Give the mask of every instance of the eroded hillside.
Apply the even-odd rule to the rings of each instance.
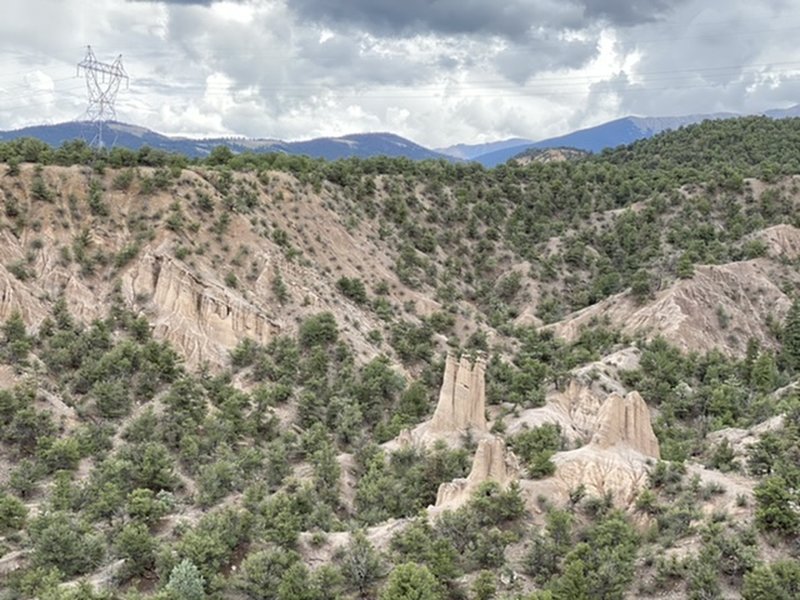
[[[201,164],[148,151],[95,154],[77,144],[53,151],[29,141],[0,145],[0,320],[3,324],[0,376],[0,574],[3,598],[391,598],[411,580],[427,598],[769,597],[770,590],[796,590],[800,427],[796,389],[800,357],[798,285],[798,158],[774,136],[792,136],[797,124],[746,119],[690,128],[596,157],[508,165],[488,172],[477,166],[381,159],[327,163],[291,157],[214,154]],[[698,142],[692,159],[678,152],[688,136],[732,139],[715,155]],[[766,150],[747,164],[734,152],[741,141]]]

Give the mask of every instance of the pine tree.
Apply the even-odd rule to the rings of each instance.
[[[27,334],[25,324],[19,311],[14,311],[2,326],[2,331],[6,347],[6,354],[12,362],[18,362],[24,360],[27,356],[31,348],[31,341]]]
[[[362,596],[366,595],[374,581],[380,577],[383,570],[382,563],[379,555],[361,530],[353,534],[350,542],[345,552],[343,563],[343,571],[350,583]]]
[[[437,581],[426,566],[413,563],[406,563],[399,566],[392,571],[380,596],[380,600],[441,600],[442,596]]]
[[[566,566],[563,575],[555,580],[552,586],[553,597],[559,600],[589,600],[588,584],[585,572],[585,566],[582,560],[578,559],[569,562]]]
[[[185,559],[172,569],[166,589],[178,600],[203,600],[206,596],[204,588],[205,581],[198,568],[189,559]]]
[[[776,380],[778,376],[778,371],[772,356],[769,352],[764,352],[758,357],[753,365],[751,373],[751,382],[760,392],[767,393],[774,389]]]
[[[783,351],[783,356],[787,366],[794,370],[800,369],[800,298],[795,299],[787,315],[782,335]]]

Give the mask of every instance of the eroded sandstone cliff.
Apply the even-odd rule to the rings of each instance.
[[[610,394],[599,407],[592,426],[594,431],[589,443],[579,448],[555,454],[551,459],[556,466],[555,475],[541,481],[529,482],[526,488],[529,499],[544,495],[555,498],[566,499],[572,491],[582,486],[588,495],[599,497],[610,495],[615,505],[625,508],[630,507],[645,484],[650,467],[660,456],[659,443],[652,429],[650,412],[643,398],[636,392],[631,392],[624,396],[614,393]],[[529,506],[535,507],[535,503],[529,502]]]
[[[662,336],[682,350],[704,352],[717,349],[733,356],[744,356],[747,340],[752,339],[767,347],[775,343],[768,326],[770,319],[782,319],[792,302],[776,283],[781,277],[779,270],[771,260],[765,258],[720,265],[697,266],[691,278],[679,280],[660,292],[650,301],[640,304],[627,293],[618,294],[575,313],[551,327],[555,334],[568,340],[576,340],[582,328],[598,318],[607,319],[611,326],[631,335],[644,334],[650,337]]]
[[[485,412],[485,360],[479,356],[472,365],[468,356],[463,355],[459,361],[453,353],[447,353],[443,382],[440,391],[438,403],[429,428],[429,432],[447,432],[470,429],[485,431],[487,427]]]
[[[450,352],[446,358],[443,379],[436,408],[433,417],[412,429],[404,429],[397,438],[384,445],[389,449],[410,445],[428,445],[438,440],[442,440],[452,446],[463,445],[465,435],[480,439],[488,435],[488,425],[486,415],[485,382],[485,359],[479,355],[473,363],[467,355],[462,355],[460,359]]]
[[[478,489],[483,482],[492,481],[504,487],[519,479],[520,468],[517,458],[507,447],[503,439],[495,435],[481,440],[478,445],[468,477],[440,484],[435,507],[453,509],[465,503],[474,491]]]
[[[123,291],[128,301],[134,303],[137,298],[147,298],[145,308],[152,313],[155,327],[154,333],[181,348],[187,361],[193,363],[208,361],[220,364],[224,363],[231,348],[245,337],[264,344],[279,331],[279,326],[269,318],[265,307],[257,305],[209,278],[204,280],[167,254],[147,252],[122,277]]]

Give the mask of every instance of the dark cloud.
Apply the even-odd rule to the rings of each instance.
[[[685,0],[579,0],[583,8],[585,17],[590,20],[600,19],[613,25],[622,26],[631,26],[654,21],[666,16],[676,7],[685,3]]]
[[[513,44],[501,51],[494,57],[493,64],[497,71],[511,81],[520,84],[525,84],[537,73],[544,71],[564,69],[573,69],[582,67],[598,54],[597,39],[586,40],[580,39],[567,40],[554,36],[537,36],[522,44]]]
[[[589,28],[599,21],[619,26],[626,26],[653,21],[665,15],[676,5],[681,4],[684,0],[515,0],[498,3],[482,0],[355,0],[344,2],[340,0],[292,0],[290,7],[301,18],[314,22],[338,26],[348,26],[362,29],[377,35],[416,35],[422,33],[435,33],[447,35],[472,34],[495,35],[513,39],[524,37],[531,32],[544,29],[559,30],[567,29],[576,30]]]
[[[125,0],[129,2],[140,3],[162,3],[166,4],[189,5],[199,5],[208,6],[218,0]]]
[[[339,0],[292,0],[289,7],[301,18],[308,21],[335,26],[355,27],[377,35],[398,35],[403,36],[433,33],[448,35],[471,34],[496,35],[511,38],[518,38],[539,27],[576,27],[580,25],[580,11],[568,2],[559,2],[555,0],[514,0],[498,3],[480,0],[362,0],[343,2]]]
[[[724,111],[757,111],[796,103],[800,93],[797,0],[729,0],[723,12],[707,0],[325,0],[124,0],[2,0],[0,86],[0,129],[72,118],[85,108],[85,89],[73,74],[88,42],[102,61],[123,53],[132,88],[121,93],[117,111],[122,119],[169,133],[203,133],[295,138],[387,129],[429,145],[519,137],[546,138],[629,114],[657,116]]]

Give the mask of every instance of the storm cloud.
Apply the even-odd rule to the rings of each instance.
[[[119,93],[118,118],[174,135],[239,135],[293,139],[385,129],[431,146],[488,141],[508,137],[545,138],[628,114],[665,115],[727,111],[759,111],[796,104],[800,90],[800,51],[795,42],[800,25],[795,3],[788,0],[730,1],[722,12],[704,0],[510,0],[498,4],[481,0],[191,0],[4,0],[0,32],[0,129],[80,118],[86,106],[85,89],[74,68],[91,43],[99,60],[111,60],[121,53],[132,84]]]
[[[336,0],[293,0],[291,7],[297,14],[310,21],[330,25],[346,25],[364,29],[378,35],[417,35],[421,32],[449,35],[464,34],[495,35],[517,39],[537,30],[584,29],[598,19],[616,25],[630,25],[653,21],[668,13],[680,1],[658,0],[514,0],[498,3],[479,0],[353,0],[346,2]]]

